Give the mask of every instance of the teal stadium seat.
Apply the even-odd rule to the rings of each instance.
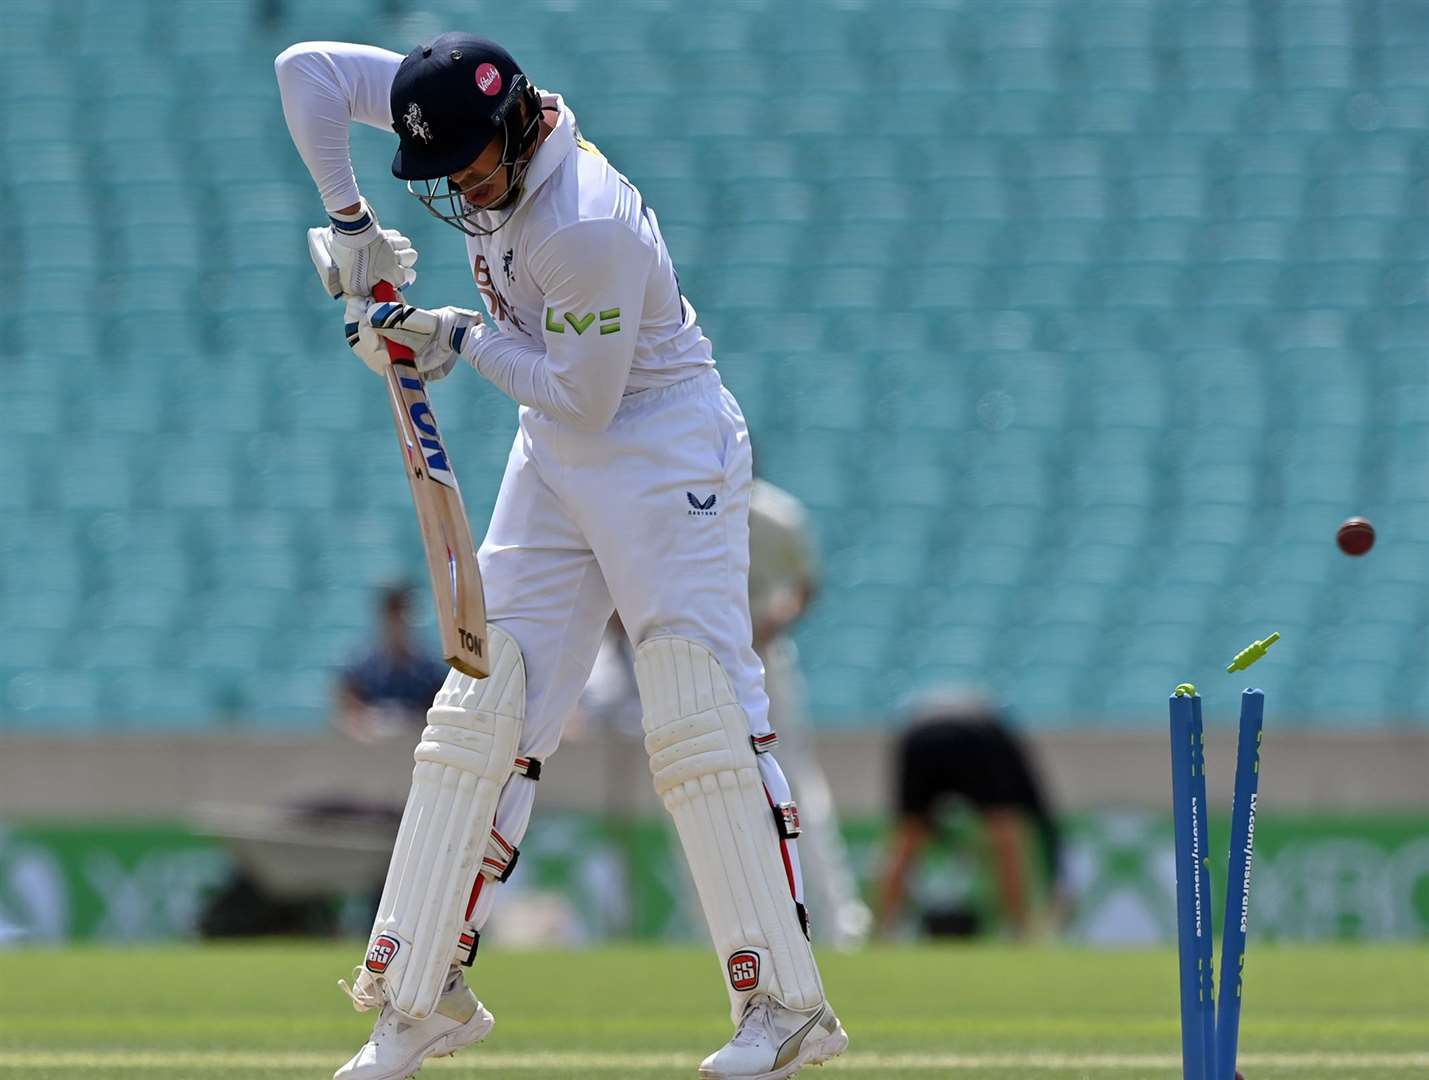
[[[261,45],[254,36],[259,8],[245,0],[174,0],[165,6],[161,24],[164,43],[178,55],[203,57],[252,52],[255,45]]]
[[[372,632],[373,606],[368,596],[358,589],[333,589],[318,591],[308,597],[307,616],[304,627],[305,632],[330,635],[348,648]],[[303,655],[300,641],[293,643],[299,658]]]
[[[1411,87],[1382,86],[1372,97],[1353,97],[1346,106],[1346,117],[1353,126],[1403,132],[1410,134],[1423,130],[1423,123],[1429,115],[1429,106],[1422,91]]]
[[[149,685],[147,676],[166,660],[163,639],[158,633],[139,628],[129,627],[124,632],[95,635],[87,641],[83,654],[83,664],[86,670],[96,673],[107,682],[112,681],[117,685],[140,684]],[[202,692],[201,686],[193,673],[185,672],[185,682],[193,681],[197,692]],[[185,692],[184,682],[175,687],[177,695]],[[154,707],[152,703],[146,701],[144,708]],[[204,713],[199,711],[192,721]]]
[[[32,53],[42,42],[48,27],[50,13],[48,9],[32,5],[7,13],[6,32],[0,39],[0,52],[8,58],[19,58]]]
[[[1184,215],[1179,218],[1162,206],[1159,214],[1150,217],[1140,214],[1138,198],[1131,198],[1123,212],[1136,220],[1108,224],[1098,238],[1100,243],[1097,256],[1088,262],[1098,263],[1179,264],[1189,262],[1197,255],[1198,247],[1204,240],[1205,224]]]
[[[1163,44],[1195,49],[1204,48],[1235,50],[1248,50],[1256,46],[1254,10],[1245,5],[1208,5],[1201,10],[1171,9],[1165,12]]]
[[[120,718],[119,725],[150,729],[187,729],[199,724],[214,723],[224,700],[224,687],[204,673],[185,668],[160,668],[151,663],[101,674],[103,698],[108,709]]]
[[[1414,87],[1422,89],[1429,85],[1429,75],[1424,68],[1429,61],[1429,50],[1422,44],[1403,45],[1397,42],[1387,42],[1378,53],[1381,64],[1381,79],[1387,85],[1401,87]]]
[[[77,49],[89,70],[105,65],[111,71],[122,66],[117,58],[139,56],[152,44],[154,28],[153,17],[157,5],[146,1],[123,4],[108,3],[103,0],[79,0],[67,6],[75,27],[81,31],[78,35]],[[128,68],[134,78],[152,77],[162,70],[160,65],[142,67],[130,64]],[[7,12],[7,30],[11,15]]]
[[[49,630],[32,627],[0,630],[0,679],[35,669],[41,669],[63,662],[66,647],[65,632],[58,630]]]
[[[6,558],[24,558],[27,576],[23,579],[13,574],[7,575],[4,597],[7,612],[13,613],[14,622],[6,629],[17,641],[27,629],[33,629],[41,640],[61,646],[73,612],[86,584],[82,563],[76,550],[62,547],[51,551],[11,551]]]
[[[251,673],[269,672],[280,665],[282,637],[269,628],[228,625],[216,628],[200,637],[181,633],[170,638],[165,648],[165,656],[188,671],[196,673],[209,685],[214,687],[219,698],[215,705],[220,707],[230,704],[223,698],[228,697],[236,708],[246,704],[247,695],[242,688]]]
[[[0,698],[10,726],[33,725],[49,734],[78,734],[88,730],[112,730],[116,723],[123,724],[128,717],[121,711],[116,711],[114,699],[107,691],[106,680],[96,673],[77,669],[71,664],[46,668],[35,666],[8,673],[0,672]],[[200,714],[189,719],[191,728],[207,723],[207,716]]]
[[[1233,47],[1207,47],[1183,45],[1176,59],[1178,81],[1190,90],[1251,92],[1259,86],[1259,77],[1256,51],[1251,48],[1237,45]]]

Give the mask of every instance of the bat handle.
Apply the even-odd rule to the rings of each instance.
[[[374,287],[373,294],[374,299],[385,302],[395,302],[401,300],[398,292],[390,282],[384,281],[378,281]],[[384,338],[384,344],[390,360],[409,360],[413,358],[413,351],[405,346]]]

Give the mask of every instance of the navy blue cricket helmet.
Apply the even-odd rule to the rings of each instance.
[[[492,230],[476,228],[468,220],[473,213],[445,178],[467,167],[494,139],[504,138],[502,164],[512,169],[506,194],[486,210],[514,203],[539,130],[541,106],[538,92],[510,54],[497,43],[474,35],[452,32],[417,47],[402,61],[391,86],[390,105],[399,144],[391,170],[438,217],[475,236]]]

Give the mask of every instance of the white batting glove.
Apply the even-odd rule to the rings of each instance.
[[[413,267],[419,256],[409,239],[394,230],[381,228],[376,216],[364,198],[355,214],[330,214],[330,226],[315,232],[324,233],[333,262],[331,267],[319,270],[331,296],[370,297],[378,281],[387,281],[399,290],[413,283],[417,277]]]
[[[348,345],[362,362],[377,375],[383,375],[389,363],[388,355],[383,341],[364,319],[365,312],[370,301],[364,298],[350,297],[346,301],[344,313],[344,330]]]
[[[413,351],[415,364],[423,377],[429,381],[441,378],[449,373],[465,347],[469,348],[484,329],[483,315],[476,311],[451,306],[432,310],[417,308],[397,302],[379,302],[367,305],[362,323],[381,337],[405,346]]]

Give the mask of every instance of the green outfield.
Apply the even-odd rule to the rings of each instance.
[[[25,950],[0,954],[0,1080],[152,1078],[324,1078],[365,1038],[370,1018],[353,1013],[334,984],[358,952],[355,946],[268,943],[221,947]],[[879,950],[824,957],[827,986],[853,1040],[848,1055],[811,1076],[888,1078],[1179,1077],[1174,951],[1111,952],[978,946]],[[525,1080],[596,1077],[692,1077],[698,1060],[728,1035],[715,961],[701,950],[627,947],[572,953],[499,953],[481,956],[473,983],[498,1020],[486,1043],[428,1067],[423,1076],[502,1076]],[[1429,945],[1370,948],[1255,948],[1248,957],[1242,1064],[1248,1080],[1288,1077],[1342,1080],[1429,1075]]]

